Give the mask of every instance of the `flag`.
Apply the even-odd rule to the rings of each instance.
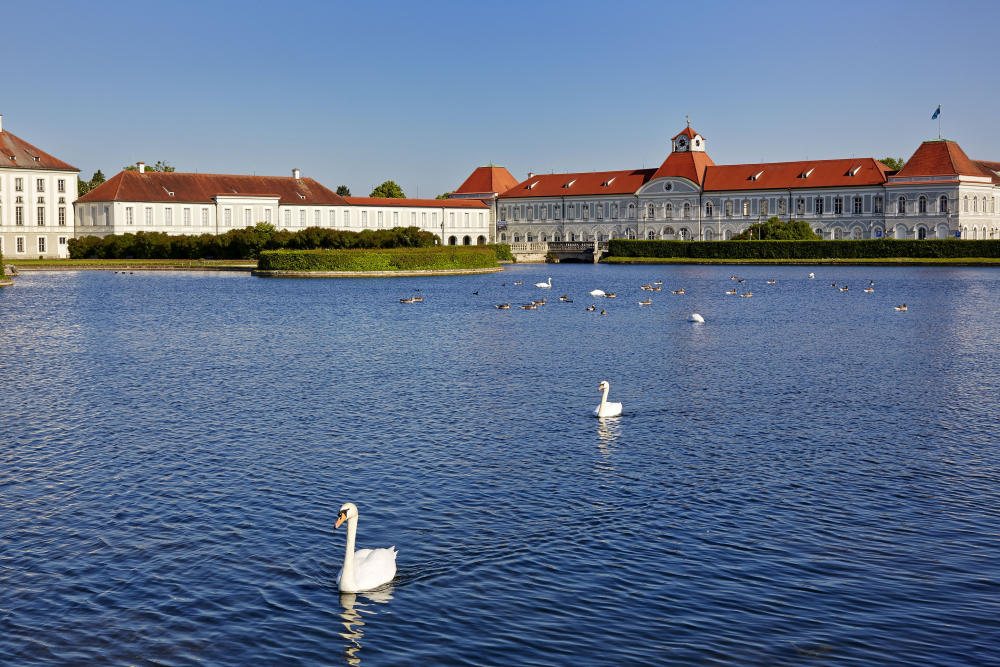
[[[941,111],[941,105],[938,105],[937,109],[935,111],[932,116],[932,120],[937,119]]]

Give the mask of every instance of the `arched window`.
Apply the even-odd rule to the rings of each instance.
[[[477,245],[482,245],[486,244],[486,238],[481,235],[477,237]]]
[[[984,214],[987,213],[987,200],[985,196],[983,196],[982,199],[982,211]],[[985,235],[984,233],[984,237],[985,239]]]
[[[512,242],[515,243],[519,243],[520,241],[520,237],[518,234],[514,234],[512,238]]]
[[[927,201],[925,196],[921,195],[918,200],[918,213],[925,214],[927,213]]]
[[[906,201],[904,196],[899,196],[897,203],[897,214],[905,214],[906,210]]]
[[[689,218],[691,213],[691,207],[690,203],[685,202],[683,206],[683,217],[685,218]]]
[[[448,244],[453,246],[457,244],[457,240],[455,236],[450,236],[449,239]]]
[[[670,219],[673,217],[673,210],[672,203],[666,203],[664,208],[665,214],[665,218]]]
[[[651,219],[655,217],[655,209],[654,204],[650,203],[647,208],[647,217]],[[668,214],[669,217],[669,204],[667,204],[667,208]]]
[[[628,208],[628,219],[636,219],[636,208],[634,203],[629,203]]]
[[[467,245],[465,246],[471,245],[471,238],[468,236],[464,236],[463,239],[463,245]]]
[[[505,233],[501,233],[500,236],[500,241],[502,242],[506,242],[507,240],[506,234]]]
[[[978,199],[975,197],[972,198],[973,212],[978,212]]]
[[[614,203],[613,205],[612,203],[612,212],[611,214],[613,218],[615,218],[619,217],[619,207],[618,203]]]
[[[552,240],[555,242],[559,242],[561,239],[560,235],[557,232],[555,235],[554,233]]]
[[[674,235],[675,231],[672,227],[668,226],[668,227],[663,228],[662,233],[664,237],[670,236]]]
[[[655,240],[656,235],[654,229],[653,231],[652,229],[647,231],[647,239],[650,240]]]
[[[918,227],[918,240],[922,240],[926,239],[926,229],[922,227]]]
[[[963,200],[963,208],[964,212],[969,212],[969,200],[968,196],[965,196]]]
[[[948,213],[948,199],[946,195],[942,195],[939,199],[939,213]]]
[[[711,217],[713,213],[713,205],[711,201],[707,201],[705,205],[705,213],[706,217]]]
[[[843,237],[843,233],[841,229],[836,227],[832,230],[833,234],[833,238],[836,240],[841,240]]]
[[[817,228],[814,230],[815,234],[821,238],[825,238],[825,236],[822,228]]]

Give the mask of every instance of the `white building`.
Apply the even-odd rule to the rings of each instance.
[[[414,226],[437,235],[446,243],[468,245],[487,242],[492,224],[489,207],[478,201],[433,200],[342,197],[310,178],[302,178],[297,168],[290,177],[232,175],[146,171],[142,162],[136,170],[122,171],[75,202],[78,236],[104,236],[142,231],[167,233],[173,235],[222,234],[232,229],[251,227],[260,222],[272,224],[278,229],[296,231],[311,227],[358,231]]]
[[[874,158],[859,158],[717,166],[706,153],[706,138],[688,127],[672,139],[672,151],[658,169],[534,175],[502,194],[497,201],[499,242],[586,241],[617,238],[727,240],[753,224],[773,216],[805,220],[824,238],[1000,238],[1000,220],[995,209],[1000,190],[1000,163],[970,160],[955,142],[944,140],[925,141],[897,174]]]
[[[6,260],[68,257],[67,241],[74,235],[74,214],[72,203],[77,195],[78,169],[50,155],[3,129],[0,115],[0,252]]]

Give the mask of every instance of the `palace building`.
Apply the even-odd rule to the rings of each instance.
[[[39,149],[3,128],[0,115],[0,254],[6,259],[27,259],[68,257],[67,240],[73,236],[74,222],[72,203],[77,195],[78,169]]]
[[[492,223],[489,206],[478,200],[441,200],[341,197],[313,179],[301,177],[299,169],[293,169],[291,177],[207,174],[147,171],[141,161],[135,170],[124,170],[75,201],[78,236],[104,236],[142,231],[172,234],[222,234],[232,229],[251,227],[260,222],[269,223],[282,230],[297,231],[310,227],[316,227],[356,231],[415,226],[439,236],[443,243],[454,245],[483,244],[489,242]]]
[[[825,239],[898,238],[1000,238],[1000,219],[995,208],[1000,191],[1000,163],[969,159],[956,142],[940,139],[923,142],[898,173],[872,157],[717,166],[707,154],[707,139],[689,126],[672,138],[672,150],[658,169],[531,175],[496,198],[498,242],[601,241],[613,238],[713,240],[730,239],[754,223],[773,217],[805,220]]]

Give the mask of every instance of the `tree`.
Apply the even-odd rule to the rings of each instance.
[[[99,168],[92,176],[89,181],[78,180],[78,196],[83,196],[106,181],[105,177]]]
[[[436,199],[449,199],[452,193],[448,192],[442,194],[437,196]]]
[[[336,195],[343,197],[347,197],[351,196],[351,192],[348,186],[344,185],[339,185],[336,190]]]
[[[146,166],[144,170],[154,172],[175,172],[175,168],[165,161],[159,160],[155,164]],[[123,171],[137,171],[138,167],[135,165],[128,165],[122,168]]]
[[[733,240],[818,240],[821,238],[816,235],[810,227],[808,222],[803,220],[790,220],[783,222],[777,217],[772,217],[762,223],[755,223],[738,235],[733,237]]]
[[[891,170],[898,171],[903,168],[905,163],[903,159],[899,158],[886,157],[879,160],[884,164]]]
[[[384,182],[373,190],[369,196],[371,197],[394,198],[405,198],[406,196],[400,186],[391,180],[389,180]]]

